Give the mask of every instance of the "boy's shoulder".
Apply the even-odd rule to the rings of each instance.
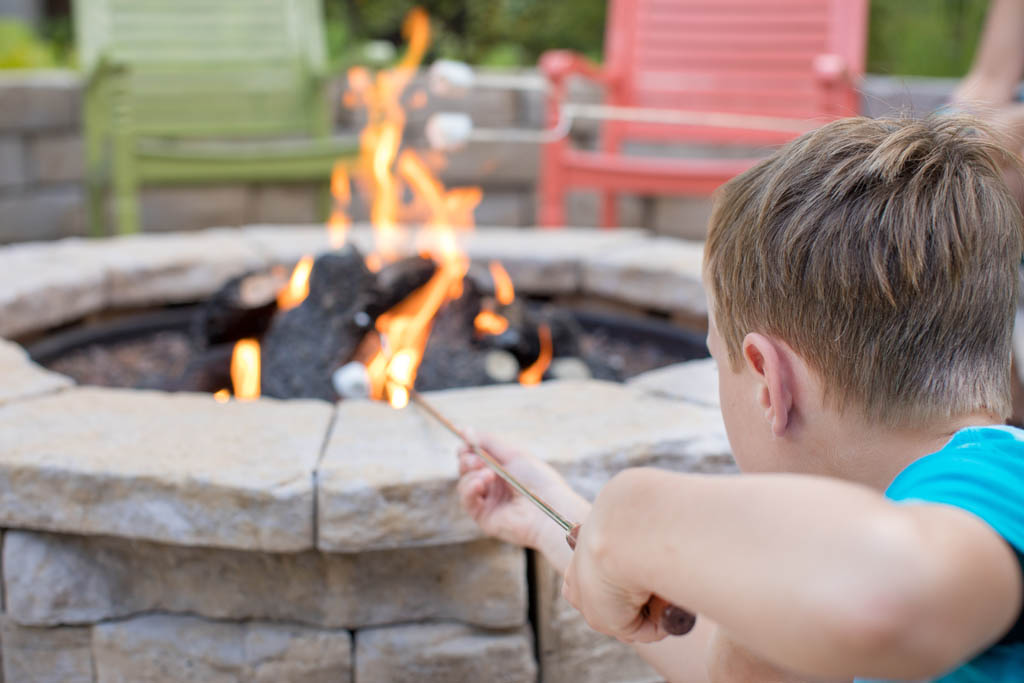
[[[939,450],[916,460],[899,473],[886,490],[886,497],[895,501],[931,502],[955,506],[973,513],[988,523],[1020,554],[1024,555],[1024,498],[1019,494],[1024,488],[1024,430],[1009,426],[995,425],[961,429]]]
[[[943,448],[913,462],[897,475],[886,491],[886,497],[896,501],[933,503],[954,506],[974,514],[995,530],[1015,550],[1024,574],[1024,497],[1020,493],[1024,488],[1024,430],[1015,427],[998,425],[966,428],[956,432]],[[997,645],[960,669],[941,679],[942,683],[959,683],[963,681],[1019,681],[1024,664],[1024,613]]]

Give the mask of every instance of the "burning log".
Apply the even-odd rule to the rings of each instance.
[[[430,259],[417,256],[400,260],[384,267],[377,275],[375,284],[371,293],[372,300],[363,311],[368,315],[367,326],[380,315],[393,307],[415,290],[424,285],[432,278],[437,269],[436,264]]]
[[[200,348],[209,347],[230,343],[245,338],[262,336],[269,326],[277,310],[277,294],[285,282],[282,275],[270,270],[248,272],[230,280],[208,299],[200,309],[193,323],[193,336]]]
[[[319,398],[332,401],[337,397],[331,383],[331,371],[348,360],[365,334],[365,328],[356,321],[357,314],[363,312],[370,303],[376,277],[366,268],[362,255],[352,246],[326,253],[317,258],[310,275],[308,295],[298,306],[277,315],[262,340],[262,394],[280,398]]]
[[[377,318],[429,281],[436,271],[436,265],[429,259],[418,257],[402,259],[385,267],[375,275],[367,269],[363,257],[357,249],[350,247],[322,255],[314,263],[309,279],[307,296],[293,309],[279,312],[263,339],[262,391],[266,395],[281,398],[320,398],[333,401],[338,398],[337,384],[332,379],[333,371],[350,360]]]

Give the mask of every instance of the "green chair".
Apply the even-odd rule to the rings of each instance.
[[[323,16],[320,0],[74,0],[74,19],[80,66],[86,77],[84,100],[84,137],[91,229],[95,235],[103,232],[105,192],[112,188],[115,199],[114,212],[119,233],[139,231],[138,189],[143,184],[324,180],[320,209],[326,214],[330,173],[335,160],[356,155],[357,140],[332,138],[325,63]]]

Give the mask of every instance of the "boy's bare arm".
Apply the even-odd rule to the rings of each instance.
[[[960,84],[954,96],[955,101],[965,103],[979,102],[999,105],[1012,101],[1024,68],[1024,0],[992,0],[989,5],[986,21],[970,71]]]
[[[754,652],[771,653],[772,660],[811,675],[922,678],[944,672],[994,642],[1018,614],[1021,596],[1020,568],[1010,547],[983,522],[962,510],[936,505],[895,505],[868,488],[830,479],[793,475],[756,475],[740,477],[694,476],[639,469],[618,474],[602,491],[583,527],[569,573],[569,593],[593,626],[610,633],[625,627],[620,614],[608,608],[627,592],[634,596],[654,593],[721,623],[741,646]]]

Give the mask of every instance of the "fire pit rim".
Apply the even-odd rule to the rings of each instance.
[[[0,339],[0,370],[14,381],[0,395],[0,489],[0,527],[139,538],[173,544],[291,552],[307,549],[352,552],[375,548],[441,544],[475,534],[453,506],[455,463],[411,469],[398,452],[381,453],[381,462],[350,468],[345,447],[336,443],[349,415],[364,409],[308,401],[304,407],[266,399],[224,407],[206,396],[145,394],[145,401],[161,406],[147,415],[122,415],[104,405],[144,396],[131,390],[78,388],[61,376],[33,365],[19,345]],[[255,267],[293,262],[306,253],[328,248],[322,227],[251,226],[189,233],[154,234],[89,241],[78,239],[0,247],[0,318],[2,336],[25,335],[111,307],[164,305],[204,297],[230,277]],[[627,231],[614,233],[592,230],[535,231],[504,229],[465,235],[464,246],[472,259],[501,259],[521,292],[538,293],[589,294],[660,311],[700,317],[707,311],[700,279],[700,245]],[[560,382],[535,389],[510,420],[541,441],[554,429],[544,410],[596,411],[598,407],[586,402],[566,408],[566,390],[584,397],[611,396],[622,408],[642,402],[672,424],[649,432],[609,435],[608,444],[578,448],[568,441],[559,447],[573,452],[565,460],[549,448],[544,453],[587,491],[615,468],[666,460],[712,470],[730,467],[728,446],[715,409],[640,382],[625,386],[590,381],[572,386]],[[282,420],[301,407],[324,429],[298,445],[285,438],[267,452],[267,467],[250,482],[237,472],[191,471],[184,464],[140,469],[124,465],[153,451],[170,460],[176,448],[202,447],[189,429],[220,410],[229,430],[267,431],[277,412]],[[459,404],[501,415],[508,387],[443,391],[456,419],[477,419],[459,409]],[[388,430],[418,419],[412,412],[394,413],[380,405],[381,429]],[[449,445],[427,434],[427,457],[438,459]],[[706,361],[684,371],[700,373],[698,383],[713,382]],[[366,245],[370,231],[357,227],[352,240]],[[376,511],[370,518],[356,514],[359,500]],[[146,439],[150,432],[174,443],[155,446]],[[394,533],[395,519],[403,519],[402,532]],[[135,440],[118,440],[131,430]],[[161,421],[175,425],[160,432]]]

